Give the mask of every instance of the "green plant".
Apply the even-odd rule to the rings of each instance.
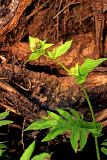
[[[90,72],[94,70],[95,66],[96,67],[103,62],[107,60],[107,58],[101,58],[96,60],[88,58],[89,59],[86,59],[82,65],[76,64],[77,65],[69,69],[64,66],[57,58],[61,56],[63,54],[67,52],[70,47],[72,43],[72,39],[71,41],[68,41],[54,49],[51,49],[51,51],[47,50],[54,44],[47,44],[46,41],[42,41],[37,38],[30,37],[29,40],[30,46],[30,50],[31,48],[32,53],[29,58],[28,61],[35,60],[42,56],[42,55],[47,57],[54,61],[59,65],[66,71],[69,76],[71,76],[75,77],[76,81],[77,84],[80,85],[80,86],[83,91],[90,109],[93,121],[94,127],[94,131],[98,129],[97,127],[100,126],[99,133],[94,135],[95,141],[96,151],[97,155],[97,159],[100,160],[100,156],[98,144],[98,140],[97,139],[98,137],[101,133],[101,125],[99,125],[97,122],[96,124],[95,116],[92,105],[91,104],[90,100],[85,88],[84,87],[84,82],[85,82],[87,77]],[[78,131],[78,134],[73,134],[74,136],[74,142],[72,139],[71,143],[75,151],[77,151],[78,145],[78,141],[82,142],[81,141],[79,136],[81,135],[80,134]],[[39,129],[43,129],[44,127],[42,122],[41,128],[37,128]],[[80,128],[80,126],[78,125],[75,127]],[[73,143],[77,144],[75,146],[77,147],[74,147],[74,145]],[[56,133],[56,131],[54,131],[54,127],[52,130]],[[84,142],[85,145],[86,141],[86,139]],[[49,47],[44,47],[46,45]],[[84,146],[84,144],[82,148],[81,146],[81,150]],[[72,129],[73,132],[73,127],[71,127]],[[87,122],[87,126],[88,128],[88,124]],[[62,122],[65,123],[65,121]],[[49,127],[50,126],[46,127],[49,128]],[[84,134],[86,134],[85,131]],[[48,125],[47,123],[46,125]],[[57,132],[58,134],[58,131]],[[60,134],[60,131],[59,132]]]
[[[66,111],[59,109],[57,109],[58,114],[56,114],[52,112],[48,111],[48,116],[44,117],[44,119],[39,120],[31,124],[25,131],[30,130],[37,130],[46,129],[50,129],[48,134],[47,135],[42,141],[48,141],[53,139],[57,136],[67,132],[69,132],[70,136],[70,142],[72,146],[75,151],[76,152],[83,149],[87,141],[88,135],[90,133],[95,136],[99,135],[101,132],[101,125],[98,123],[91,122],[85,121],[83,120],[83,116],[79,115],[77,111],[73,109],[70,110],[70,113]]]
[[[44,153],[41,153],[41,154],[32,157],[32,154],[33,154],[35,148],[35,145],[36,145],[35,141],[34,140],[24,152],[21,157],[20,160],[50,160],[50,156],[51,156],[50,154],[44,152]],[[32,158],[31,158],[32,157]]]
[[[41,41],[41,40],[37,38],[29,37],[30,44],[30,48],[32,52],[32,53],[29,58],[28,61],[33,60],[37,60],[40,56],[44,54],[46,49],[51,48],[49,47],[53,46],[53,44],[49,44],[45,42],[47,41]]]
[[[7,125],[13,123],[13,121],[8,120],[4,119],[9,115],[9,112],[7,111],[0,113],[0,127],[5,126],[3,125]],[[7,145],[6,147],[5,142],[0,142],[0,157],[2,157],[6,155]]]
[[[13,123],[13,121],[8,120],[4,119],[8,116],[9,116],[9,111],[5,111],[5,112],[0,113],[0,127],[4,125],[7,125]]]
[[[7,148],[7,145],[6,147],[5,142],[0,142],[0,157],[1,157],[5,156]]]
[[[100,145],[102,145],[101,150],[106,156],[107,154],[107,139],[105,139],[103,143]]]

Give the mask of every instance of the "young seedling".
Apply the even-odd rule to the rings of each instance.
[[[50,132],[44,140],[49,140],[54,138],[58,135],[63,133],[68,130],[71,132],[71,136],[70,141],[72,146],[76,153],[78,150],[78,142],[80,142],[80,149],[82,150],[85,145],[87,141],[87,135],[88,133],[92,133],[90,129],[92,129],[94,133],[95,143],[97,156],[97,160],[100,160],[100,156],[98,144],[98,140],[97,139],[100,134],[102,129],[101,124],[97,123],[95,119],[95,115],[88,95],[85,88],[84,89],[84,84],[89,73],[93,71],[95,67],[96,67],[102,63],[103,62],[107,60],[107,58],[101,58],[96,60],[88,58],[86,59],[82,65],[76,64],[77,65],[69,69],[64,66],[57,58],[59,57],[68,51],[71,46],[72,42],[72,40],[70,41],[68,41],[54,49],[50,51],[47,49],[54,45],[52,44],[47,44],[46,41],[42,41],[37,38],[29,37],[30,48],[32,52],[32,53],[29,58],[28,61],[36,60],[42,56],[45,56],[54,61],[59,65],[66,71],[69,76],[71,76],[75,77],[76,83],[80,86],[83,91],[85,96],[92,115],[93,122],[86,122],[81,119],[81,116],[75,117],[74,115],[70,115],[69,113],[62,110],[57,110],[61,116],[59,116],[56,114],[51,112],[48,112],[49,116],[51,119],[47,117],[47,118],[41,121],[35,122],[25,130],[35,130],[47,128],[51,128]],[[65,116],[61,113],[67,114],[67,117],[63,117]],[[94,127],[92,128],[87,128],[91,125]],[[82,136],[86,138],[83,140]],[[82,124],[82,123],[86,125],[85,126],[83,125]],[[54,114],[54,118],[52,115]],[[77,114],[76,110],[75,113]],[[60,117],[62,116],[63,118]],[[74,124],[75,121],[75,126]],[[76,118],[76,122],[75,120]],[[36,123],[36,127],[35,125]]]

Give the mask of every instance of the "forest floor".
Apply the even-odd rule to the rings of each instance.
[[[75,154],[70,145],[69,141],[66,137],[60,136],[55,140],[48,143],[41,143],[41,140],[46,132],[35,132],[23,133],[23,131],[30,123],[46,114],[47,110],[55,111],[56,107],[69,109],[71,107],[76,108],[82,113],[86,114],[87,118],[90,118],[89,110],[87,109],[85,99],[82,92],[79,87],[75,84],[73,79],[66,75],[63,69],[50,60],[43,57],[36,61],[28,62],[25,66],[24,63],[28,58],[31,53],[29,46],[29,36],[36,37],[42,40],[46,40],[47,42],[52,43],[56,46],[63,43],[68,40],[73,40],[72,46],[68,52],[59,59],[68,68],[73,66],[77,63],[82,64],[86,58],[91,58],[95,59],[100,58],[107,57],[107,1],[85,0],[46,0],[25,0],[21,1],[19,0],[13,1],[15,0],[3,1],[0,1],[0,112],[7,110],[11,112],[9,118],[15,122],[7,127],[3,127],[1,131],[5,133],[0,134],[0,141],[8,141],[8,154],[11,160],[18,160],[23,152],[23,147],[26,148],[31,143],[35,136],[37,137],[37,148],[36,153],[40,153],[44,151],[49,153],[53,152],[52,160],[81,160],[96,159],[94,144],[94,140],[90,135],[89,142],[83,152]],[[99,142],[106,138],[107,130],[107,111],[106,107],[107,97],[107,64],[105,61],[102,66],[95,70],[89,77],[86,83],[86,86],[88,91],[96,113],[99,115],[98,121],[102,122],[104,135],[99,141]],[[104,160],[103,154],[101,159]]]

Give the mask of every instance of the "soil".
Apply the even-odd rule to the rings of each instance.
[[[24,63],[28,58],[31,53],[29,46],[29,36],[37,37],[50,43],[54,43],[55,47],[68,40],[73,40],[72,46],[68,52],[59,58],[59,59],[65,66],[69,68],[73,66],[77,63],[81,64],[87,57],[95,59],[102,57],[107,57],[107,4],[106,0],[53,0],[55,1],[49,0],[46,1],[42,0],[22,0],[24,1],[16,0],[17,1],[11,0],[8,1],[4,0],[0,0],[0,111],[10,110],[10,115],[8,118],[15,122],[7,127],[4,127],[0,130],[4,133],[0,135],[0,141],[8,141],[8,159],[14,160],[18,160],[23,153],[23,149],[27,147],[33,140],[36,136],[37,142],[37,148],[34,154],[45,152],[53,153],[52,156],[52,160],[71,160],[69,159],[77,160],[96,159],[94,143],[93,137],[89,136],[88,142],[84,150],[75,154],[70,145],[69,139],[64,136],[59,136],[53,141],[46,143],[41,143],[41,139],[43,138],[47,131],[23,133],[23,131],[30,123],[46,114],[47,110],[55,111],[57,107],[65,109],[76,108],[81,113],[85,115],[88,120],[91,120],[91,116],[83,93],[75,83],[74,79],[67,76],[66,72],[52,61],[44,57],[42,57],[36,61],[28,62],[25,66]],[[99,139],[99,143],[103,141],[103,139],[107,138],[107,111],[106,107],[107,97],[107,64],[106,62],[101,66],[99,67],[90,74],[85,84],[94,108],[97,117],[97,121],[101,122],[103,126],[103,131],[104,135]],[[107,159],[101,152],[101,160],[105,160]],[[2,159],[6,160],[7,157]]]

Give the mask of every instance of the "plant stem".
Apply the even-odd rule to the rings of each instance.
[[[55,60],[57,64],[59,64],[69,75],[69,69],[68,69],[60,62]]]
[[[93,121],[94,122],[96,122],[94,113],[93,108],[90,101],[89,97],[84,87],[82,85],[81,87],[82,89],[86,98],[88,104],[90,109]]]
[[[82,86],[81,86],[83,90],[85,96],[90,109],[92,117],[94,123],[96,123],[95,117],[92,105],[91,104],[89,97],[84,87]],[[98,140],[96,136],[94,137],[95,139],[95,144],[96,148],[97,160],[100,160],[100,154],[98,144]]]
[[[53,61],[60,65],[69,75],[69,69],[68,69],[59,61],[55,59],[53,59]],[[50,57],[44,53],[43,55],[48,58],[50,59]]]
[[[89,97],[84,87],[81,85],[81,87],[83,91],[85,96],[90,109],[92,117],[94,123],[96,124],[95,114],[94,113],[93,108],[90,101]],[[95,139],[95,144],[96,148],[97,160],[100,160],[100,154],[98,144],[98,140],[96,136],[94,137]],[[55,59],[53,60],[62,67],[68,74],[69,76],[69,69],[68,69],[59,61]],[[44,55],[44,56],[49,58],[49,56],[45,54]]]

